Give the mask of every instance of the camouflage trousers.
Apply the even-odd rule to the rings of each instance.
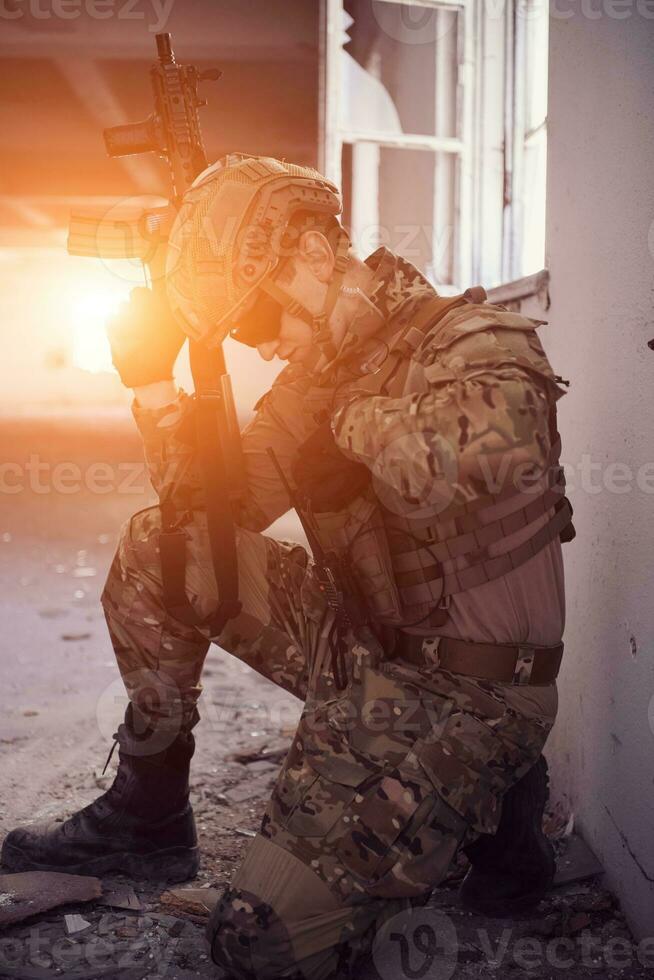
[[[331,614],[317,583],[309,555],[301,546],[238,529],[239,581],[243,610],[217,638],[173,620],[163,608],[158,552],[159,510],[151,508],[138,514],[126,525],[103,595],[103,604],[118,663],[130,698],[152,717],[159,731],[171,733],[194,723],[203,663],[211,641],[305,702],[301,720],[268,805],[260,832],[212,917],[210,932],[214,959],[234,977],[319,979],[353,976],[357,957],[370,951],[381,924],[397,912],[423,901],[445,876],[461,843],[497,829],[503,794],[537,761],[558,709],[556,685],[514,685],[464,677],[439,668],[436,638],[425,638],[423,665],[387,658],[377,637],[369,630],[347,637],[347,688],[336,690],[327,642]],[[188,538],[187,594],[196,611],[208,617],[218,601],[202,516],[186,528]]]

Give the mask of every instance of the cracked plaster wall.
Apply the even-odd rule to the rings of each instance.
[[[573,382],[569,393],[558,405],[578,537],[565,548],[567,595],[566,653],[560,683],[560,716],[548,747],[555,795],[573,807],[577,826],[602,862],[638,937],[654,936],[654,552],[654,438],[652,389],[654,354],[646,345],[654,335],[654,8],[620,4],[621,20],[609,15],[614,8],[596,1],[583,12],[576,4],[558,5],[566,14],[551,17],[549,103],[548,236],[551,306],[542,335],[555,370]]]

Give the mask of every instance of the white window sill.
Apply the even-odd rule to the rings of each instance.
[[[537,298],[542,308],[546,310],[550,307],[549,286],[550,277],[548,270],[544,269],[532,275],[492,288],[488,290],[488,301],[496,304],[517,306],[524,301],[531,298]]]

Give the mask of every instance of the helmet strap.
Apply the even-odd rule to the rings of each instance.
[[[267,277],[259,284],[258,288],[267,294],[287,312],[292,316],[305,320],[309,325],[313,324],[314,316],[303,304],[292,297],[271,278]]]
[[[292,297],[270,276],[261,281],[258,288],[265,292],[292,316],[302,319],[311,326],[315,343],[330,361],[336,356],[336,350],[330,330],[329,321],[338,300],[349,262],[350,239],[346,232],[341,228],[335,252],[335,260],[334,271],[329,284],[322,313],[315,315],[300,302]]]

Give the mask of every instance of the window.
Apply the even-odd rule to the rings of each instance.
[[[543,267],[545,176],[547,63],[547,5],[545,0],[499,0],[494,4],[470,0],[325,0],[323,51],[323,168],[343,188],[345,220],[359,254],[365,255],[383,243],[415,263],[442,292],[453,292],[476,281],[490,287],[537,271]]]
[[[510,243],[507,248],[506,279],[513,279],[537,272],[545,266],[545,230],[547,122],[548,47],[549,9],[545,0],[522,0],[513,7],[514,29],[514,111],[506,140],[513,138],[513,159],[509,227]]]

